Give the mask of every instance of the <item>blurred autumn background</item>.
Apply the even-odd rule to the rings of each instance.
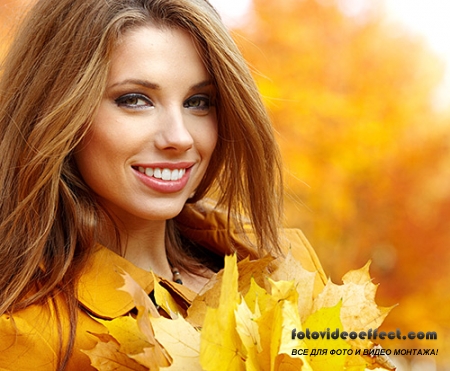
[[[422,41],[397,25],[387,21],[382,2],[376,0],[356,16],[345,12],[336,0],[253,0],[253,5],[243,22],[233,28],[233,34],[250,64],[274,122],[286,166],[286,225],[301,228],[315,248],[327,273],[336,284],[344,273],[362,266],[371,258],[371,275],[379,284],[377,302],[383,306],[399,305],[394,308],[383,326],[386,331],[399,329],[405,334],[410,331],[437,331],[438,341],[383,341],[384,348],[439,349],[438,356],[421,356],[396,359],[400,370],[450,370],[450,229],[447,221],[450,217],[450,109],[436,103],[436,92],[444,76],[444,64]],[[26,0],[2,0],[0,13],[3,50]]]
[[[382,341],[384,348],[439,348],[439,356],[420,356],[397,360],[401,370],[447,370],[450,362],[450,322],[450,229],[447,221],[450,216],[450,111],[436,103],[436,91],[444,76],[444,64],[429,50],[424,42],[387,20],[381,1],[374,1],[357,16],[346,14],[337,0],[254,0],[252,9],[244,23],[234,30],[236,38],[251,66],[275,124],[286,165],[287,198],[287,225],[301,228],[310,240],[332,280],[337,283],[345,272],[363,265],[367,260],[372,259],[371,274],[379,284],[377,300],[380,305],[389,306],[397,303],[382,328],[387,330],[418,331],[438,331],[438,341]]]

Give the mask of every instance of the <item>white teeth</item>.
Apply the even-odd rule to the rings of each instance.
[[[150,177],[152,176],[158,179],[161,179],[167,181],[175,181],[181,179],[184,175],[186,171],[186,169],[177,169],[171,170],[167,168],[162,168],[164,169],[158,168],[146,168],[139,166],[138,168],[139,172],[140,172]]]
[[[171,171],[168,169],[163,169],[161,174],[161,178],[164,180],[171,180]]]
[[[178,180],[179,178],[179,171],[177,170],[173,170],[171,174],[171,179],[169,180]]]
[[[155,168],[154,171],[153,176],[156,178],[161,179],[162,177],[161,169],[159,168]]]

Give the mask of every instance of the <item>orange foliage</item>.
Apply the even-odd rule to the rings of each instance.
[[[373,259],[373,275],[381,284],[379,292],[384,305],[399,304],[385,323],[386,328],[407,331],[438,331],[439,342],[388,342],[384,347],[429,347],[442,348],[439,354],[450,358],[450,351],[443,348],[450,335],[449,293],[450,233],[446,221],[450,214],[450,163],[448,147],[449,136],[448,117],[434,108],[433,99],[437,87],[443,76],[443,64],[421,42],[387,21],[378,2],[366,2],[372,6],[355,18],[340,12],[338,0],[286,0],[276,1],[254,0],[254,6],[247,23],[234,31],[236,40],[255,71],[255,75],[275,124],[286,164],[287,198],[287,224],[303,229],[318,252],[327,272],[334,279],[353,267],[359,266],[368,259]],[[444,356],[438,358],[444,364]]]

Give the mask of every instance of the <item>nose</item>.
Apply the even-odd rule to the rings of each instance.
[[[170,108],[161,113],[159,124],[159,129],[155,139],[155,144],[158,149],[163,150],[169,150],[181,152],[184,152],[193,147],[194,140],[187,126],[186,118],[184,116],[182,111],[176,108]]]

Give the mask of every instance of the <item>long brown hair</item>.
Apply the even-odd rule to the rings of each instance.
[[[43,301],[57,291],[65,294],[73,316],[76,303],[74,283],[97,240],[98,227],[107,217],[80,176],[72,158],[73,151],[88,130],[104,92],[112,52],[121,35],[129,29],[152,23],[166,27],[177,27],[187,30],[198,44],[204,62],[216,85],[219,140],[206,175],[197,191],[193,202],[200,200],[212,191],[219,196],[217,202],[226,208],[233,223],[242,226],[243,218],[249,218],[257,237],[256,245],[261,252],[277,248],[281,206],[281,165],[270,122],[248,67],[216,12],[206,0],[43,0],[37,2],[24,21],[4,63],[0,84],[0,227],[0,314]],[[171,246],[168,252],[169,259],[179,266],[189,267],[183,256],[182,246]],[[60,362],[62,369],[67,359]]]

